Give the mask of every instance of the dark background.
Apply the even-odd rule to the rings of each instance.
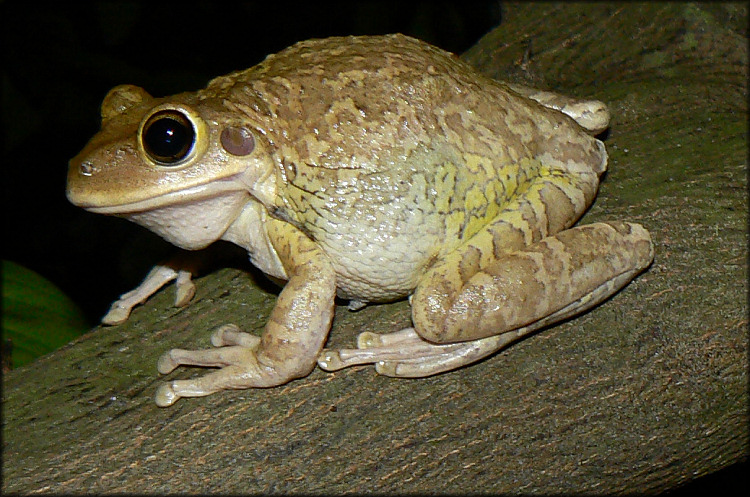
[[[157,97],[201,88],[215,76],[251,66],[297,41],[315,37],[403,32],[458,54],[464,52],[501,21],[501,7],[498,1],[455,2],[443,1],[259,2],[71,2],[12,2],[0,5],[0,40],[2,79],[1,125],[3,241],[1,257],[24,265],[54,282],[81,306],[93,326],[119,294],[136,286],[154,263],[174,249],[144,229],[126,221],[88,213],[69,204],[64,195],[67,163],[98,129],[100,101],[111,87],[125,83],[136,84]],[[703,478],[673,493],[746,489],[745,463]]]

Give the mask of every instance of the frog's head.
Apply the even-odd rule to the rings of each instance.
[[[268,143],[262,133],[240,113],[228,112],[219,98],[193,93],[187,93],[159,99],[152,97],[140,87],[125,85],[111,89],[101,106],[102,128],[69,164],[67,183],[67,197],[74,204],[93,212],[123,216],[150,229],[177,246],[189,249],[203,248],[220,237],[252,197],[263,200],[273,197],[274,183],[273,165]]]

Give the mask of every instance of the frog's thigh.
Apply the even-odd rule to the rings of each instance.
[[[477,263],[482,258],[476,252],[492,252],[492,246],[467,245],[444,264],[438,266],[417,289],[412,300],[412,313],[416,332],[427,341],[439,344],[475,340],[523,328],[528,332],[591,307],[615,292],[651,263],[654,255],[649,233],[641,225],[619,222],[586,225],[563,231],[524,248]]]

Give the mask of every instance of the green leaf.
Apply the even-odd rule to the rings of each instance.
[[[61,290],[37,273],[15,263],[3,259],[2,264],[2,335],[3,349],[10,341],[12,367],[18,367],[67,343],[90,329],[82,312]]]

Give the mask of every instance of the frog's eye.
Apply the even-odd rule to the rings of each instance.
[[[192,123],[182,112],[175,110],[165,110],[154,113],[144,124],[141,138],[144,149],[151,159],[162,165],[171,166],[180,164],[190,153],[195,143],[196,132]]]

